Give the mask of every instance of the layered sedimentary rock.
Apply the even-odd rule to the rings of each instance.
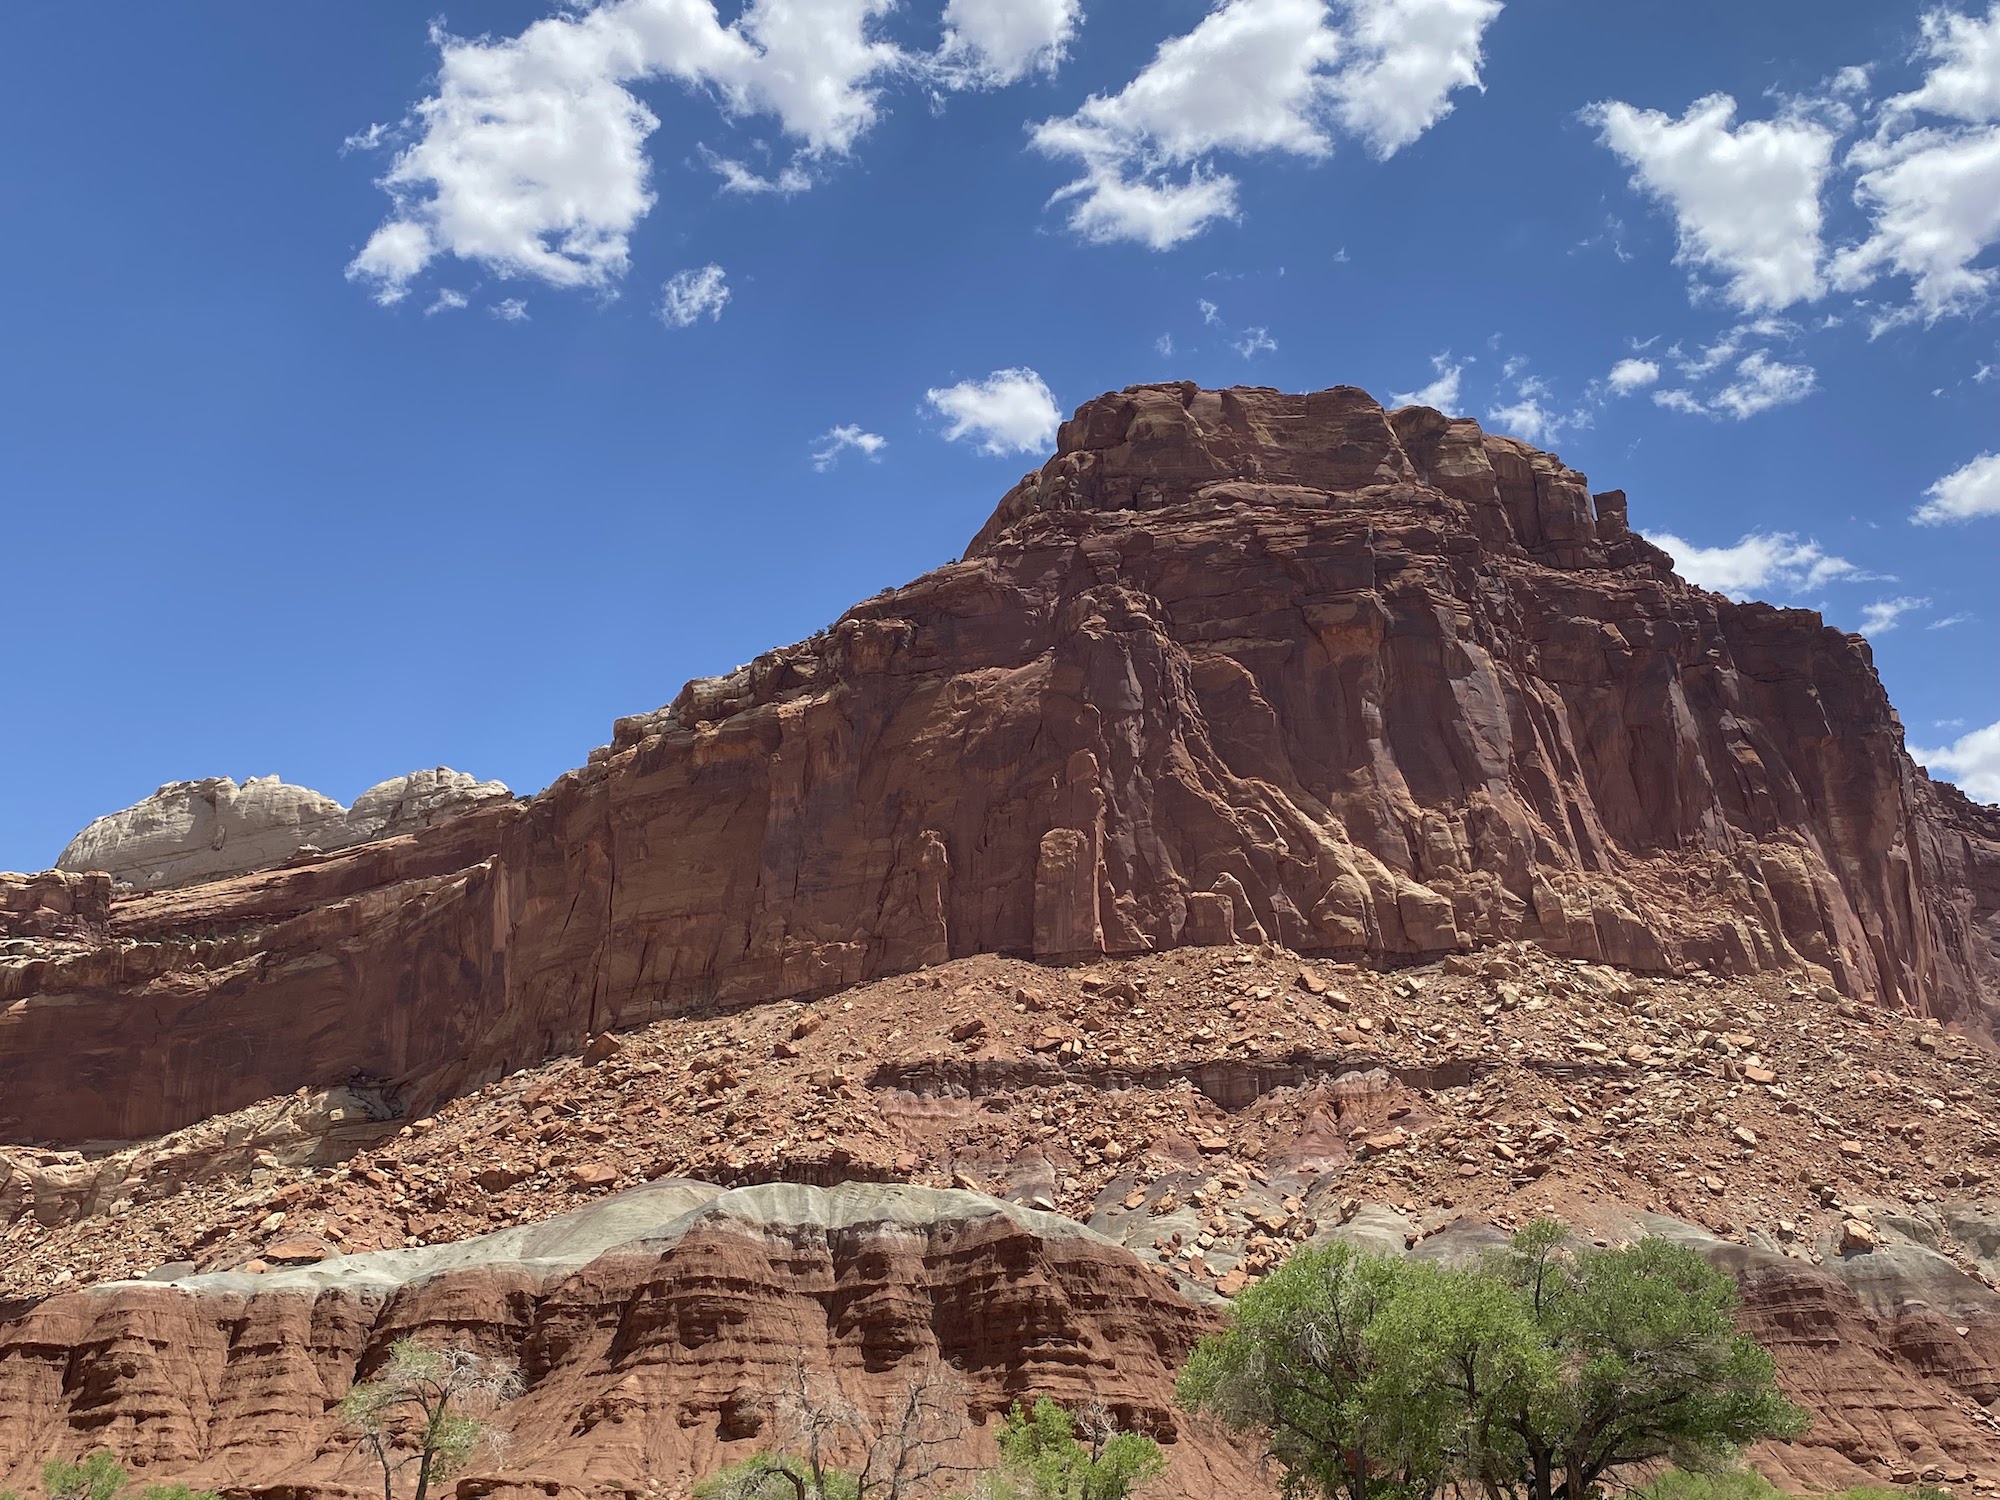
[[[1056,457],[1009,493],[964,560],[859,605],[826,633],[685,689],[668,708],[619,722],[613,743],[527,804],[496,806],[313,864],[117,902],[111,940],[0,966],[0,1137],[58,1141],[150,1134],[306,1084],[392,1080],[415,1107],[624,1025],[666,1014],[817,993],[955,956],[997,951],[1062,961],[1267,936],[1301,952],[1373,958],[1440,953],[1514,938],[1643,971],[1788,969],[1873,1004],[1985,1026],[2000,990],[2000,842],[1992,815],[1933,785],[1912,765],[1865,645],[1806,611],[1736,603],[1688,586],[1628,525],[1621,493],[1598,494],[1555,458],[1420,407],[1390,413],[1351,387],[1304,395],[1140,386],[1087,404],[1063,429]]]
[[[1127,1254],[1070,1222],[971,1194],[904,1187],[775,1185],[724,1192],[701,1183],[667,1181],[542,1224],[451,1246],[344,1257],[299,1270],[103,1285],[0,1314],[0,1483],[32,1477],[44,1457],[76,1451],[80,1431],[143,1472],[232,1488],[278,1487],[287,1495],[374,1490],[380,1482],[331,1407],[355,1380],[371,1376],[396,1338],[449,1339],[519,1363],[528,1392],[498,1414],[510,1484],[547,1488],[605,1483],[631,1494],[645,1478],[669,1492],[772,1439],[776,1396],[802,1364],[813,1386],[879,1420],[912,1381],[942,1375],[971,1428],[951,1452],[960,1463],[990,1455],[992,1419],[1024,1392],[1103,1402],[1127,1425],[1157,1434],[1174,1456],[1165,1495],[1259,1494],[1251,1465],[1226,1443],[1181,1428],[1171,1400],[1174,1369],[1216,1317]]]
[[[277,776],[252,777],[240,786],[227,777],[169,783],[136,805],[94,820],[68,844],[57,862],[58,871],[104,871],[120,884],[148,890],[225,878],[278,865],[304,851],[323,852],[415,832],[478,807],[512,799],[507,786],[441,767],[390,779],[367,789],[350,808],[316,791],[284,783]]]
[[[84,938],[103,933],[108,922],[113,892],[110,878],[101,874],[76,874],[55,870],[32,875],[0,872],[0,938]]]

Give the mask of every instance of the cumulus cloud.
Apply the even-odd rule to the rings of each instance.
[[[1567,412],[1561,410],[1549,383],[1539,376],[1528,373],[1529,359],[1517,355],[1505,359],[1502,369],[1503,380],[1512,384],[1512,400],[1497,394],[1486,418],[1487,428],[1541,447],[1551,446],[1565,431],[1590,425],[1594,417],[1594,406],[1601,403],[1601,397],[1594,387]]]
[[[1237,214],[1237,182],[1213,164],[1216,155],[1284,154],[1315,161],[1332,152],[1336,124],[1366,140],[1380,157],[1392,154],[1446,114],[1453,89],[1478,83],[1479,38],[1501,7],[1492,0],[1348,0],[1345,32],[1325,0],[1222,0],[1193,30],[1162,43],[1146,66],[1117,93],[1094,95],[1073,114],[1043,121],[1030,138],[1046,156],[1075,160],[1081,173],[1050,201],[1070,203],[1070,228],[1091,241],[1132,241],[1163,251]]]
[[[1416,390],[1391,394],[1391,406],[1398,407],[1415,405],[1431,407],[1448,415],[1461,415],[1461,390],[1463,371],[1473,360],[1454,361],[1449,350],[1432,356],[1433,379],[1429,384]]]
[[[1377,157],[1385,160],[1420,137],[1453,109],[1450,96],[1456,89],[1481,86],[1483,33],[1503,9],[1500,0],[1352,0],[1347,38],[1353,56],[1333,82],[1337,118],[1346,129],[1367,143]]]
[[[1960,737],[1949,746],[1932,749],[1910,747],[1909,754],[1934,776],[1953,781],[1970,797],[1985,803],[2000,803],[2000,720]]]
[[[660,123],[628,85],[667,79],[713,91],[735,116],[769,115],[807,155],[846,153],[877,116],[876,82],[905,64],[901,50],[871,34],[892,0],[752,0],[736,22],[722,26],[712,0],[609,0],[605,4],[543,18],[512,37],[457,38],[435,27],[431,36],[440,53],[437,93],[416,105],[404,128],[413,138],[380,179],[393,210],[348,266],[349,278],[368,284],[384,303],[401,299],[412,279],[441,254],[475,261],[502,275],[536,278],[556,287],[605,286],[626,271],[630,233],[655,200],[643,144]]]
[[[1821,192],[1832,163],[1836,132],[1803,114],[1735,125],[1736,102],[1724,93],[1696,100],[1677,121],[1660,111],[1609,100],[1589,107],[1584,117],[1600,131],[1600,140],[1633,169],[1633,186],[1660,201],[1674,214],[1678,232],[1676,263],[1721,275],[1723,296],[1742,310],[1779,309],[1823,294]]]
[[[1635,358],[1627,358],[1619,361],[1613,366],[1606,378],[1606,386],[1616,396],[1627,396],[1656,383],[1660,377],[1660,367],[1657,362]]]
[[[872,461],[879,461],[879,455],[887,445],[887,439],[880,435],[865,431],[857,423],[834,426],[815,440],[818,445],[811,454],[814,469],[819,472],[825,472],[834,467],[843,451],[853,449]]]
[[[1913,512],[1911,519],[1915,524],[1936,525],[1960,522],[2000,514],[2000,452],[1980,455],[1927,488],[1925,502]]]
[[[1646,538],[1673,556],[1677,571],[1692,584],[1740,599],[1765,591],[1810,591],[1836,581],[1852,581],[1868,576],[1848,560],[1827,553],[1815,542],[1787,532],[1747,534],[1731,547],[1700,547],[1670,533],[1646,533]]]
[[[424,310],[427,317],[438,313],[465,309],[469,304],[469,298],[464,294],[449,288],[439,289],[434,299]]]
[[[1053,72],[1063,59],[1081,16],[1080,0],[949,0],[943,15],[944,40],[939,53],[940,64],[948,70],[962,70],[963,81],[980,86],[1004,86],[1034,73]]]
[[[713,263],[697,268],[687,268],[676,273],[664,283],[659,315],[670,328],[688,328],[705,316],[711,321],[718,320],[731,297],[723,268]]]
[[[1810,366],[1776,360],[1763,350],[1755,350],[1738,363],[1733,378],[1711,397],[1710,407],[1742,420],[1769,409],[1803,400],[1817,388],[1817,374]]]
[[[1996,271],[1972,263],[2000,238],[2000,125],[1977,129],[1920,129],[1858,146],[1849,159],[1863,169],[1856,182],[1855,198],[1871,215],[1872,231],[1864,241],[1837,254],[1832,263],[1833,280],[1844,290],[1859,290],[1888,272],[1909,278],[1914,298],[1912,313],[1933,321],[1945,315],[1970,311],[1984,302],[1993,289]]]
[[[1879,635],[1894,629],[1902,616],[1912,611],[1929,607],[1929,598],[1900,596],[1892,598],[1881,599],[1865,606],[1862,612],[1860,632],[1865,635]]]
[[[928,389],[925,400],[948,421],[943,436],[950,441],[971,439],[981,453],[997,456],[1012,453],[1041,451],[1052,444],[1062,417],[1052,391],[1038,373],[1027,367],[997,370],[983,381],[966,380],[948,387]]]
[[[1983,20],[1941,8],[1932,10],[1922,18],[1923,50],[1936,63],[1917,90],[1887,100],[1885,111],[1893,114],[1923,111],[1975,123],[2000,118],[2000,0],[1994,0]]]
[[[1996,270],[1973,263],[2000,240],[2000,117],[2000,3],[1994,3],[1983,19],[1936,8],[1924,16],[1922,53],[1933,63],[1918,88],[1886,101],[1877,133],[1851,150],[1847,163],[1858,171],[1853,196],[1872,218],[1870,234],[1833,258],[1830,274],[1841,288],[1854,291],[1889,273],[1909,279],[1914,299],[1904,314],[1877,318],[1876,331],[1916,316],[1929,321],[1982,306],[1994,290]],[[1918,123],[1925,114],[1951,123]]]
[[[1518,392],[1514,401],[1497,405],[1486,414],[1487,429],[1540,446],[1553,442],[1566,423],[1546,402],[1546,388],[1538,382],[1528,382],[1526,388]]]
[[[503,321],[514,322],[529,321],[525,300],[517,298],[506,298],[488,307],[489,314]]]

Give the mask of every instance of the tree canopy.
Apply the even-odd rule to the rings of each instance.
[[[1511,1500],[1587,1500],[1610,1470],[1642,1460],[1667,1459],[1687,1470],[1714,1470],[1758,1438],[1794,1436],[1807,1416],[1778,1393],[1771,1356],[1735,1328],[1736,1284],[1693,1251],[1655,1238],[1611,1250],[1574,1245],[1561,1224],[1545,1219],[1523,1229],[1506,1252],[1467,1269],[1362,1253],[1341,1244],[1303,1250],[1236,1301],[1230,1328],[1201,1342],[1181,1378],[1179,1399],[1239,1430],[1265,1431],[1289,1494],[1339,1500],[1426,1500],[1452,1484]]]

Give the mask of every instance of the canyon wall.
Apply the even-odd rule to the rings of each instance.
[[[957,956],[993,951],[1063,961],[1267,936],[1298,952],[1392,961],[1524,937],[1554,952],[1646,970],[1786,971],[1873,1004],[1986,1028],[2000,994],[2000,825],[1913,766],[1865,645],[1806,611],[1736,603],[1687,585],[1629,525],[1621,493],[1597,493],[1556,458],[1421,407],[1389,412],[1352,387],[1300,395],[1143,386],[1088,403],[1064,426],[1055,457],[1010,492],[962,560],[856,606],[826,633],[685,689],[669,707],[618,722],[613,742],[541,794],[296,866],[116,900],[103,931],[47,940],[0,961],[0,1139],[75,1142],[149,1135],[305,1085],[387,1084],[417,1108],[613,1029],[676,1013],[815,994]]]

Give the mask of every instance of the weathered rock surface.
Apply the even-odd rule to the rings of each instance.
[[[619,1027],[671,1014],[815,994],[966,953],[1001,952],[1067,961],[1264,936],[1301,952],[1373,957],[1433,954],[1522,938],[1556,953],[1648,971],[1790,972],[1870,1003],[1985,1028],[2000,990],[2000,817],[1932,784],[1912,765],[1864,644],[1804,611],[1738,604],[1687,586],[1627,525],[1622,494],[1597,494],[1555,458],[1422,408],[1389,413],[1351,387],[1301,396],[1155,385],[1091,401],[1063,429],[1057,456],[1008,495],[963,561],[857,606],[826,634],[686,688],[669,708],[619,722],[613,743],[525,806],[496,806],[314,864],[117,902],[108,940],[0,965],[0,1138],[65,1142],[152,1134],[304,1085],[393,1079],[415,1109]]]
[[[509,790],[500,782],[479,782],[468,774],[441,767],[383,781],[360,795],[350,809],[316,791],[285,783],[275,776],[253,777],[240,786],[228,777],[170,783],[136,805],[95,820],[72,840],[57,861],[58,871],[105,871],[118,883],[148,890],[225,878],[279,865],[305,851],[324,852],[418,831],[478,807],[512,799]]]
[[[30,875],[0,872],[0,939],[23,938],[87,938],[94,934],[102,935],[108,923],[113,892],[110,878],[101,874],[76,874],[55,870]]]
[[[511,1484],[587,1486],[604,1481],[630,1495],[648,1478],[667,1492],[753,1449],[795,1360],[878,1416],[912,1374],[949,1365],[975,1429],[960,1451],[967,1460],[990,1455],[992,1419],[1023,1392],[1102,1401],[1125,1422],[1165,1439],[1174,1458],[1163,1494],[1265,1493],[1242,1454],[1179,1423],[1170,1398],[1175,1367],[1215,1314],[1080,1225],[971,1194],[906,1187],[773,1185],[723,1192],[706,1184],[668,1181],[600,1202],[568,1217],[455,1245],[330,1259],[295,1269],[94,1287],[0,1313],[0,1482],[27,1478],[45,1456],[107,1445],[145,1475],[303,1495],[372,1489],[366,1462],[329,1408],[403,1336],[448,1337],[520,1361],[528,1391],[500,1414]]]

